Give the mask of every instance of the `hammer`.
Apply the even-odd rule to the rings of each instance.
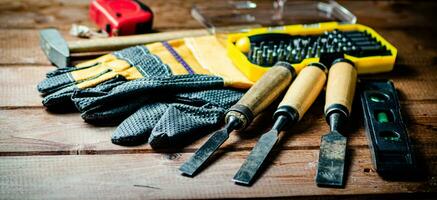
[[[168,32],[127,36],[123,36],[107,38],[102,38],[86,40],[83,40],[68,42],[62,37],[58,30],[51,28],[47,29],[40,30],[40,45],[42,49],[52,63],[59,68],[63,68],[69,66],[71,57],[70,53],[96,52],[101,51],[110,51],[122,49],[131,46],[150,43],[187,37],[201,36],[209,34],[207,30],[202,29]]]

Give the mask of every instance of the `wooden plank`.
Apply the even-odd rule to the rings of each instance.
[[[34,29],[50,27],[59,27],[68,30],[73,23],[90,25],[88,13],[88,8],[89,0],[83,0],[70,1],[66,0],[49,0],[45,1],[31,0],[21,1],[5,0],[0,2],[0,19],[1,23],[0,28]]]
[[[38,107],[42,106],[41,102],[42,98],[36,88],[38,83],[45,78],[45,75],[48,71],[56,69],[53,67],[44,66],[35,67],[26,66],[22,67],[0,67],[0,92],[0,107],[17,107],[28,106],[26,107],[38,106]]]
[[[77,113],[65,114],[53,114],[39,108],[32,109],[14,109],[0,110],[0,120],[2,127],[0,138],[0,156],[13,155],[38,155],[45,154],[49,155],[66,154],[121,154],[153,151],[148,144],[134,147],[125,147],[112,144],[110,138],[116,127],[96,127],[82,121]],[[311,108],[301,121],[285,133],[283,140],[283,149],[318,149],[321,136],[328,132],[328,127],[322,115],[323,104],[319,104]],[[436,132],[437,120],[437,106],[436,102],[426,103],[410,103],[403,105],[410,136],[417,145],[431,146],[437,144],[437,140],[434,136]],[[239,133],[232,133],[229,140],[221,147],[228,150],[250,150],[254,145],[260,136],[271,124],[269,116],[263,116],[267,122],[256,121],[247,131]],[[351,127],[349,131],[349,147],[367,148],[367,142],[364,132],[361,115],[358,108],[353,108],[358,111],[353,115]],[[173,151],[193,152],[209,138],[205,136],[182,149],[164,149],[164,151]]]
[[[46,66],[51,64],[42,50],[41,51],[40,45],[39,30],[35,29],[0,29],[0,66],[15,65],[44,65]],[[62,36],[68,41],[78,40],[78,38],[69,35],[68,30],[66,31],[61,31]]]
[[[437,6],[434,2],[414,1],[350,1],[340,0],[339,3],[343,5],[357,16],[358,22],[359,23],[378,28],[423,28],[427,27],[432,28],[436,28],[435,24],[429,23],[434,17],[434,12]]]
[[[7,0],[0,3],[0,21],[5,22],[0,25],[0,28],[16,28],[20,29],[56,27],[64,31],[70,30],[72,24],[81,24],[95,28],[93,23],[88,16],[89,1],[87,0],[72,1],[64,0],[36,1],[32,0],[20,1],[16,1]],[[200,28],[201,26],[190,14],[190,8],[195,1],[180,1],[172,0],[169,2],[149,1],[145,1],[146,5],[152,8],[154,15],[154,23],[153,25],[155,30],[183,29],[194,28]]]
[[[405,64],[397,64],[392,72],[385,73],[374,75],[362,75],[361,78],[388,78],[393,80],[401,95],[401,100],[407,101],[410,100],[432,100],[437,99],[437,95],[434,91],[437,86],[437,72],[434,68],[437,63],[434,63],[433,58],[428,55],[426,60],[418,61],[418,65],[413,63],[422,56],[416,56],[405,57],[410,60],[401,61]],[[5,66],[0,66],[0,77],[4,77],[0,81],[0,90],[2,91],[0,101],[0,107],[29,106],[41,106],[41,98],[36,89],[36,85],[43,80],[47,72],[55,69],[54,67],[44,66],[40,66],[36,67],[32,66],[21,66],[7,65]],[[7,54],[5,57],[0,57],[5,59],[2,61],[10,62]],[[38,49],[36,52],[40,52]]]
[[[37,30],[31,30],[9,29],[0,29],[0,64],[35,64],[39,65],[43,64],[46,65],[50,65],[50,63],[43,52],[40,48],[39,41],[39,34]]]
[[[18,29],[0,29],[0,66],[17,65],[50,65],[50,62],[40,48],[39,43],[39,30],[31,29],[26,30]],[[435,58],[437,54],[437,48],[435,40],[433,36],[435,31],[423,30],[421,29],[413,31],[403,30],[394,30],[376,29],[379,33],[396,47],[399,49],[397,64],[400,65],[435,65]],[[66,38],[67,41],[77,40],[78,39],[68,35],[68,31],[61,31],[62,35]],[[14,37],[14,40],[9,39]]]
[[[62,29],[64,36],[72,23],[90,24],[87,15],[88,0],[71,1],[65,0],[37,1],[33,0],[17,1],[0,1],[0,61],[0,199],[84,198],[88,199],[155,198],[198,198],[279,197],[296,196],[321,198],[330,195],[358,195],[367,199],[368,195],[376,197],[384,193],[437,192],[436,176],[437,168],[436,132],[437,118],[436,73],[434,69],[436,62],[435,23],[427,23],[433,20],[437,4],[426,2],[410,2],[376,1],[344,2],[359,18],[359,22],[372,26],[399,49],[399,59],[393,72],[369,77],[392,78],[400,91],[402,103],[409,126],[409,130],[421,161],[429,173],[424,180],[395,182],[385,181],[378,177],[371,165],[369,153],[359,115],[356,108],[349,142],[352,158],[347,188],[340,190],[316,188],[314,182],[320,136],[329,129],[322,117],[323,100],[319,99],[300,124],[292,128],[283,140],[282,150],[252,188],[236,186],[230,180],[268,124],[255,126],[247,133],[234,133],[211,165],[194,179],[180,176],[177,167],[190,156],[205,141],[205,137],[183,149],[167,150],[182,153],[160,154],[155,152],[147,145],[132,147],[123,147],[111,144],[109,138],[115,127],[97,127],[84,123],[77,114],[54,114],[46,112],[41,106],[39,97],[35,87],[47,71],[54,68],[48,67],[49,63],[39,48],[39,42],[36,28],[55,26]],[[153,8],[156,15],[155,26],[157,30],[182,29],[199,27],[198,23],[191,18],[188,11],[193,1],[150,1],[145,2]],[[101,155],[78,155],[74,154],[105,154]],[[35,156],[45,154],[58,156]]]
[[[0,19],[3,23],[0,24],[0,28],[43,28],[53,26],[60,28],[67,31],[73,23],[91,25],[88,15],[88,0],[73,1],[63,0],[38,1],[32,0],[18,1],[8,0],[0,1]],[[375,27],[388,28],[411,27],[426,28],[435,26],[430,22],[433,18],[436,5],[432,2],[384,1],[341,1],[339,2],[352,11],[358,18],[358,22]],[[153,11],[155,15],[154,24],[154,29],[159,30],[198,28],[202,26],[190,16],[190,10],[193,4],[202,2],[198,0],[183,1],[173,0],[168,0],[164,2],[149,0],[143,0]]]
[[[286,150],[280,151],[265,169],[252,187],[237,186],[230,180],[248,155],[249,151],[237,152],[228,152],[194,178],[190,178],[179,175],[178,166],[193,154],[189,153],[163,154],[154,153],[142,154],[118,155],[57,156],[4,157],[0,157],[0,197],[8,199],[56,199],[63,198],[96,199],[184,199],[193,198],[197,199],[216,198],[247,198],[262,197],[266,198],[292,196],[346,195],[351,194],[356,195],[392,193],[431,192],[437,192],[435,178],[437,167],[437,150],[431,150],[426,153],[426,166],[424,170],[429,173],[420,181],[387,181],[380,178],[372,168],[369,152],[365,149],[350,149],[352,162],[349,171],[345,189],[318,188],[314,183],[314,178],[317,165],[318,150]]]
[[[2,129],[0,137],[0,148],[5,152],[13,152],[20,149],[28,152],[28,154],[77,154],[86,149],[92,150],[95,146],[100,146],[106,150],[108,146],[117,147],[110,143],[110,136],[114,129],[113,127],[94,127],[84,122],[77,113],[58,115],[50,113],[40,108],[35,109],[1,110],[0,120],[2,125]],[[121,146],[117,148],[123,149]]]

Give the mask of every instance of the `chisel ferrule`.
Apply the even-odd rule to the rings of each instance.
[[[290,72],[292,77],[296,77],[296,71],[294,67],[290,63],[282,61],[278,61],[274,66],[274,67],[278,67],[279,66],[287,68]]]
[[[328,73],[328,69],[325,65],[320,62],[314,62],[309,64],[308,63],[307,67],[312,66],[320,68],[323,72],[325,72],[326,75]]]
[[[351,60],[344,58],[338,58],[334,60],[331,65],[335,65],[336,63],[345,62],[349,64],[356,69],[357,69],[354,63],[354,62],[351,61]]]
[[[299,120],[299,115],[298,111],[294,108],[290,106],[284,105],[279,107],[278,108],[275,112],[273,116],[273,117],[275,121],[281,116],[286,116],[288,119],[288,124],[291,125],[295,123]]]
[[[234,117],[238,119],[240,121],[239,126],[236,127],[237,130],[241,130],[247,127],[250,121],[251,122],[253,120],[254,116],[251,110],[246,106],[239,104],[235,104],[237,105],[233,105],[228,111],[225,117],[225,121],[226,125],[229,121],[230,119],[230,117]]]
[[[330,116],[335,113],[339,113],[343,118],[348,119],[350,114],[349,115],[349,111],[344,105],[340,104],[333,104],[331,105],[325,109],[325,113],[324,113],[326,121],[329,123],[330,123]]]
[[[330,127],[330,131],[332,132],[337,131],[339,133],[340,133],[340,129],[344,123],[347,118],[345,118],[343,114],[339,112],[334,112],[329,115],[328,123]]]

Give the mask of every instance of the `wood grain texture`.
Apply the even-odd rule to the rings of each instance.
[[[0,2],[0,8],[1,12],[0,19],[3,23],[1,23],[0,27],[8,29],[12,28],[23,29],[34,29],[52,27],[57,27],[65,30],[69,29],[72,23],[76,23],[88,25],[92,25],[88,17],[88,8],[89,0],[78,0],[74,1],[64,0],[49,0],[45,1],[33,0],[18,1],[10,0],[4,0]]]
[[[354,66],[347,62],[338,62],[333,64],[329,70],[328,77],[326,89],[326,98],[324,110],[326,114],[329,107],[333,105],[338,104],[343,105],[347,109],[345,114],[350,115],[352,105],[354,98],[357,80],[357,70]]]
[[[193,198],[197,199],[216,198],[245,198],[262,197],[266,198],[292,196],[348,195],[395,193],[424,192],[437,191],[435,179],[437,160],[433,159],[426,160],[427,164],[432,167],[424,170],[432,178],[417,182],[387,181],[380,178],[371,167],[369,150],[349,149],[352,164],[348,172],[349,176],[345,189],[318,188],[314,183],[315,170],[317,166],[318,150],[284,150],[277,153],[274,159],[269,162],[269,166],[263,169],[259,179],[252,187],[236,186],[230,179],[250,152],[233,152],[227,153],[194,178],[181,176],[178,170],[179,165],[190,157],[192,153],[160,154],[155,153],[122,155],[61,156],[2,157],[0,157],[0,197],[8,199],[25,199],[29,198],[42,199],[76,198],[83,199],[182,199]],[[431,149],[424,154],[429,158],[435,158],[437,154],[436,150]]]
[[[31,66],[26,66],[18,67],[15,66],[11,67],[0,67],[0,107],[38,107],[42,106],[42,99],[39,93],[36,88],[37,84],[45,78],[45,74],[51,70],[56,69],[53,67],[48,67],[39,66],[35,67]]]
[[[20,67],[8,65],[10,66],[0,66],[0,76],[2,77],[0,80],[0,108],[5,107],[29,107],[42,106],[41,102],[42,98],[36,89],[37,84],[44,79],[46,73],[55,69],[55,67],[45,66],[30,66],[26,65]],[[359,78],[388,78],[392,79],[399,92],[402,101],[423,100],[433,100],[437,99],[437,93],[435,93],[435,89],[437,86],[437,74],[432,66],[418,66],[400,65],[395,67],[393,72],[384,74],[360,76]]]
[[[204,36],[209,34],[207,30],[203,29],[193,29],[191,30],[174,31],[168,32],[154,33],[138,35],[125,36],[106,38],[98,38],[91,40],[80,40],[68,43],[69,48],[71,53],[84,52],[92,52],[105,51],[118,50],[132,46],[158,42],[171,40],[188,37]]]
[[[41,49],[39,43],[39,32],[36,30],[5,29],[0,29],[0,65],[6,65],[24,64],[50,65],[50,63]]]
[[[88,10],[89,0],[83,0],[72,1],[66,0],[51,0],[45,1],[27,0],[23,1],[5,0],[0,2],[0,12],[1,10],[0,21],[5,22],[0,25],[0,28],[16,28],[20,29],[33,28],[39,28],[56,27],[64,31],[69,30],[73,23],[86,25],[90,27],[95,27],[88,17]],[[202,26],[190,16],[189,10],[195,1],[180,1],[176,0],[164,1],[157,1],[149,0],[144,2],[154,11],[154,22],[153,26],[155,30],[169,30],[193,28],[199,28]]]
[[[326,82],[326,72],[318,67],[309,65],[303,68],[286,92],[285,95],[279,104],[278,108],[283,106],[287,106],[292,108],[296,110],[298,115],[299,115],[297,120],[301,119],[319,95],[324,86]]]
[[[427,2],[416,3],[416,1],[337,1],[343,5],[358,17],[358,22],[372,27],[379,28],[430,28],[428,27],[436,28],[435,24],[427,23],[435,17],[434,11],[437,6],[433,3]]]
[[[429,42],[436,40],[433,36],[437,32],[430,30],[425,30],[419,29],[414,31],[408,30],[401,30],[397,29],[393,30],[379,29],[375,30],[396,47],[398,48],[398,57],[396,65],[436,65],[437,50],[437,46],[435,42]],[[46,57],[39,45],[39,30],[35,29],[0,29],[0,66],[12,64],[16,65],[20,64],[25,65],[50,65],[50,61]],[[62,36],[68,41],[78,40],[78,39],[68,35],[68,31],[61,31]],[[15,38],[11,42],[10,38]],[[76,60],[81,58],[75,57]]]
[[[109,138],[116,127],[98,127],[85,123],[77,113],[65,114],[56,114],[50,113],[40,108],[14,109],[0,110],[0,122],[2,126],[0,137],[0,155],[35,155],[46,154],[50,155],[67,154],[126,154],[154,152],[148,144],[132,147],[125,147],[112,144]],[[301,149],[318,149],[322,135],[327,133],[329,129],[323,117],[323,103],[319,97],[317,104],[313,106],[299,123],[292,127],[283,134],[283,148],[292,150]],[[432,147],[437,146],[437,138],[434,137],[437,131],[437,103],[409,103],[402,106],[405,118],[409,125],[409,133],[415,144]],[[270,115],[259,118],[244,132],[233,132],[222,148],[227,151],[246,151],[252,148],[261,134],[267,130],[271,124]],[[362,124],[362,117],[358,109],[353,108],[352,117],[352,124],[347,132],[349,139],[348,146],[359,148],[368,148]],[[193,152],[205,142],[208,136],[206,136],[183,148],[164,149],[160,151],[183,152]],[[198,133],[207,135],[209,133]]]
[[[74,1],[64,0],[49,0],[45,1],[29,0],[18,1],[10,0],[4,0],[0,2],[0,21],[5,22],[0,24],[0,28],[42,28],[55,26],[64,30],[68,30],[72,23],[84,24],[92,26],[88,18],[88,0],[78,0]],[[344,1],[338,1],[354,13],[358,18],[358,22],[375,27],[391,28],[408,27],[426,28],[434,26],[431,22],[437,7],[433,2],[422,2],[419,4],[407,1]],[[176,0],[157,1],[151,0],[141,0],[152,9],[155,15],[154,24],[154,29],[161,30],[196,28],[200,28],[202,26],[190,16],[190,9],[194,3],[198,3],[203,1],[197,0],[182,1]],[[418,15],[419,11],[422,14]]]
[[[30,0],[19,1],[5,0],[0,2],[0,27],[0,55],[6,55],[0,57],[0,64],[9,63],[20,64],[50,64],[39,48],[39,41],[37,29],[51,27],[59,28],[63,36],[68,40],[78,40],[68,34],[71,24],[76,23],[84,24],[93,27],[92,23],[88,19],[88,0],[73,1],[61,0],[40,1]],[[345,6],[349,8],[358,16],[359,22],[374,28],[389,41],[399,48],[400,58],[407,57],[406,61],[427,62],[435,60],[436,53],[435,42],[428,42],[434,40],[436,29],[434,23],[429,23],[433,18],[433,13],[437,8],[436,4],[429,2],[416,3],[401,1],[356,1],[352,2],[344,1]],[[154,28],[158,31],[201,28],[200,24],[191,17],[189,11],[193,4],[200,0],[181,1],[176,0],[164,1],[149,1],[144,2],[154,10],[155,16]],[[401,52],[414,52],[418,50],[423,51],[419,54],[405,54]],[[7,42],[9,38],[14,38],[14,42]],[[9,48],[12,44],[18,48]]]
[[[252,188],[234,185],[231,179],[251,150],[261,134],[271,126],[271,114],[276,110],[274,106],[268,109],[268,113],[261,116],[244,132],[234,132],[218,152],[208,167],[194,179],[180,176],[177,169],[208,137],[204,137],[183,148],[167,149],[159,151],[152,150],[149,145],[124,147],[112,144],[109,139],[115,127],[96,127],[83,122],[78,113],[56,114],[47,112],[41,105],[41,98],[36,90],[36,84],[43,79],[45,73],[54,69],[39,48],[38,28],[57,27],[68,41],[78,40],[67,33],[72,23],[83,24],[94,27],[88,18],[88,0],[43,0],[2,0],[0,6],[0,199],[126,199],[234,198],[238,197],[257,198],[281,197],[285,199],[387,199],[416,199],[429,197],[432,193],[421,195],[413,192],[437,192],[437,94],[435,90],[437,86],[437,56],[435,12],[437,4],[431,1],[340,1],[357,16],[358,22],[372,27],[398,49],[398,59],[392,72],[382,74],[362,76],[358,78],[391,78],[398,89],[403,113],[424,177],[415,181],[387,181],[380,178],[372,167],[370,155],[362,124],[359,103],[353,103],[351,127],[347,132],[351,166],[345,189],[317,188],[314,183],[320,137],[329,130],[323,116],[324,91],[299,124],[282,133],[278,152]],[[189,15],[192,4],[202,0],[179,1],[175,0],[161,1],[145,0],[155,13],[154,30],[161,31],[201,28],[200,24]]]
[[[246,107],[252,112],[253,116],[256,116],[263,111],[282,94],[283,91],[286,90],[294,78],[292,72],[284,66],[277,66],[273,67],[264,74],[247,92],[237,103],[237,105],[241,105]]]

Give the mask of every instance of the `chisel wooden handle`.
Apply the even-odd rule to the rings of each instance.
[[[187,37],[192,37],[206,35],[208,34],[208,31],[204,29],[200,29],[196,30],[190,30],[169,32],[145,34],[129,36],[123,36],[107,38],[103,38],[84,40],[73,41],[68,43],[69,48],[71,53],[89,52],[106,51],[118,50],[124,48],[131,46],[144,44],[175,39]]]
[[[325,83],[326,79],[327,68],[323,64],[319,63],[313,63],[302,69],[302,70],[291,85],[288,90],[275,113],[275,119],[279,115],[288,115],[291,120],[296,122],[301,119],[304,114],[315,100],[323,88]]]
[[[227,123],[230,116],[234,116],[240,119],[242,123],[238,130],[243,129],[252,121],[253,117],[257,115],[271,104],[290,84],[292,80],[296,75],[295,71],[291,64],[284,62],[278,62],[259,79],[234,106],[231,107],[227,113],[225,119]]]
[[[341,58],[334,61],[329,71],[327,87],[326,92],[326,100],[324,109],[325,111],[325,116],[327,116],[333,111],[339,111],[345,115],[345,117],[348,117],[350,113],[357,80],[357,71],[353,63],[349,60]]]

